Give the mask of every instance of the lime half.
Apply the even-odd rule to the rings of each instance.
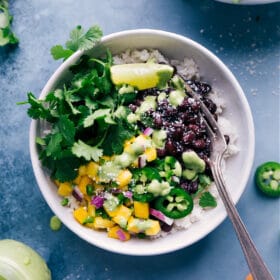
[[[165,86],[168,80],[172,77],[174,69],[170,65],[151,63],[135,63],[133,64],[127,64],[115,65],[111,67],[111,76],[112,82],[116,85],[120,85],[125,84],[130,85],[140,90],[148,89],[150,88],[157,87],[161,88]]]

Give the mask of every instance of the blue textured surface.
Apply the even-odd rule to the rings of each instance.
[[[76,236],[64,227],[58,232],[52,232],[49,227],[49,219],[53,215],[40,193],[35,181],[30,161],[28,145],[28,133],[30,121],[26,116],[26,108],[14,105],[18,101],[25,100],[27,91],[31,91],[38,95],[46,82],[59,63],[53,61],[49,53],[50,46],[65,42],[71,29],[76,25],[80,24],[86,28],[94,24],[100,25],[106,34],[127,29],[142,28],[154,28],[178,33],[198,41],[216,54],[226,63],[236,76],[244,90],[252,110],[256,129],[256,153],[252,174],[245,191],[238,204],[238,209],[253,239],[276,279],[280,279],[279,262],[280,235],[279,222],[279,199],[266,198],[256,190],[253,180],[253,172],[258,165],[265,161],[272,160],[279,161],[279,92],[280,8],[279,3],[262,6],[237,6],[224,4],[208,0],[139,0],[135,1],[119,0],[100,1],[96,0],[52,0],[44,1],[30,0],[22,1],[18,0],[11,3],[11,11],[14,16],[13,29],[20,39],[20,45],[16,48],[5,48],[0,50],[0,198],[0,239],[10,238],[25,242],[39,252],[43,256],[52,272],[53,279],[192,279],[243,279],[249,271],[238,242],[228,219],[204,239],[188,248],[167,255],[148,257],[133,257],[113,254],[90,245]]]

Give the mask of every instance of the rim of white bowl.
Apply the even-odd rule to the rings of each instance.
[[[73,227],[69,221],[63,220],[63,216],[58,209],[59,205],[53,200],[48,190],[49,186],[47,181],[43,179],[45,175],[38,158],[37,147],[35,141],[38,121],[32,119],[29,134],[29,146],[32,165],[37,183],[45,200],[53,212],[62,220],[64,225],[78,236],[93,245],[108,251],[120,254],[140,256],[148,256],[169,253],[192,245],[206,236],[221,224],[227,216],[226,210],[214,223],[213,222],[203,234],[185,242],[173,244],[167,246],[154,248],[152,245],[149,249],[135,251],[131,252],[131,248],[123,246],[112,247],[110,243],[104,242],[101,244],[91,238],[86,232],[75,226]],[[241,87],[234,75],[224,63],[214,54],[200,44],[186,37],[175,33],[154,29],[133,29],[113,33],[105,36],[101,40],[101,45],[115,38],[124,37],[130,35],[146,35],[151,34],[173,38],[191,46],[197,49],[212,60],[220,67],[231,81],[242,102],[245,109],[246,116],[245,117],[248,121],[248,125],[250,133],[248,134],[250,145],[247,151],[247,162],[243,169],[244,175],[239,184],[243,186],[233,200],[235,204],[238,202],[244,190],[249,179],[254,159],[255,141],[255,136],[253,118],[249,104]],[[44,97],[51,89],[53,84],[62,73],[79,57],[84,53],[81,51],[77,51],[70,57],[66,61],[61,64],[50,78],[41,92],[40,98]],[[104,240],[108,237],[104,235]]]

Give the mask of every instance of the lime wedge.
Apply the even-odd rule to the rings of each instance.
[[[150,88],[157,87],[161,88],[165,86],[167,82],[172,76],[174,70],[172,66],[162,64],[150,63],[137,63],[133,64],[127,64],[115,65],[111,67],[111,76],[112,82],[116,85],[128,84],[140,90],[148,89]]]

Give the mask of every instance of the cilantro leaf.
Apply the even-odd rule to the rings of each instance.
[[[60,45],[57,45],[51,48],[51,53],[54,59],[56,60],[61,59],[61,58],[65,60],[66,59],[74,53],[75,51],[80,50],[88,50],[90,49],[99,41],[103,34],[102,31],[99,26],[95,25],[95,26],[90,27],[88,31],[85,32],[81,26],[78,26],[70,32],[70,40],[67,41],[65,45],[66,48]]]
[[[48,143],[46,149],[46,155],[48,156],[52,156],[53,158],[57,158],[57,155],[61,152],[61,148],[60,143],[61,143],[63,139],[61,134],[59,133],[55,134],[53,134],[51,135]]]
[[[73,144],[75,135],[75,126],[73,122],[65,115],[61,115],[56,125],[61,134],[68,144],[71,145]]]
[[[19,41],[12,31],[11,26],[13,18],[10,14],[8,8],[8,1],[4,0],[0,0],[0,46],[4,46],[10,44],[17,44]]]
[[[210,192],[204,192],[200,197],[199,201],[199,205],[203,208],[210,207],[215,207],[217,206],[217,202],[215,198]]]
[[[100,119],[104,119],[104,122],[108,124],[115,124],[114,120],[112,118],[110,113],[110,109],[101,109],[97,110],[92,114],[87,117],[84,121],[84,127],[89,127],[93,125],[95,120]]]
[[[95,146],[90,146],[83,142],[84,141],[79,140],[78,142],[75,142],[72,148],[72,153],[78,157],[82,157],[89,161],[90,160],[98,161],[101,156],[103,155],[103,151]]]
[[[122,120],[118,120],[117,124],[115,125],[110,126],[110,128],[108,129],[106,137],[103,142],[101,147],[104,149],[104,154],[108,155],[119,154],[123,151],[123,147],[125,140],[129,139],[134,135],[134,131],[128,126],[126,122]]]
[[[56,45],[51,48],[51,53],[54,59],[56,60],[63,59],[61,58],[66,59],[69,57],[73,54],[73,51],[68,49],[62,48],[64,47],[60,45]]]

